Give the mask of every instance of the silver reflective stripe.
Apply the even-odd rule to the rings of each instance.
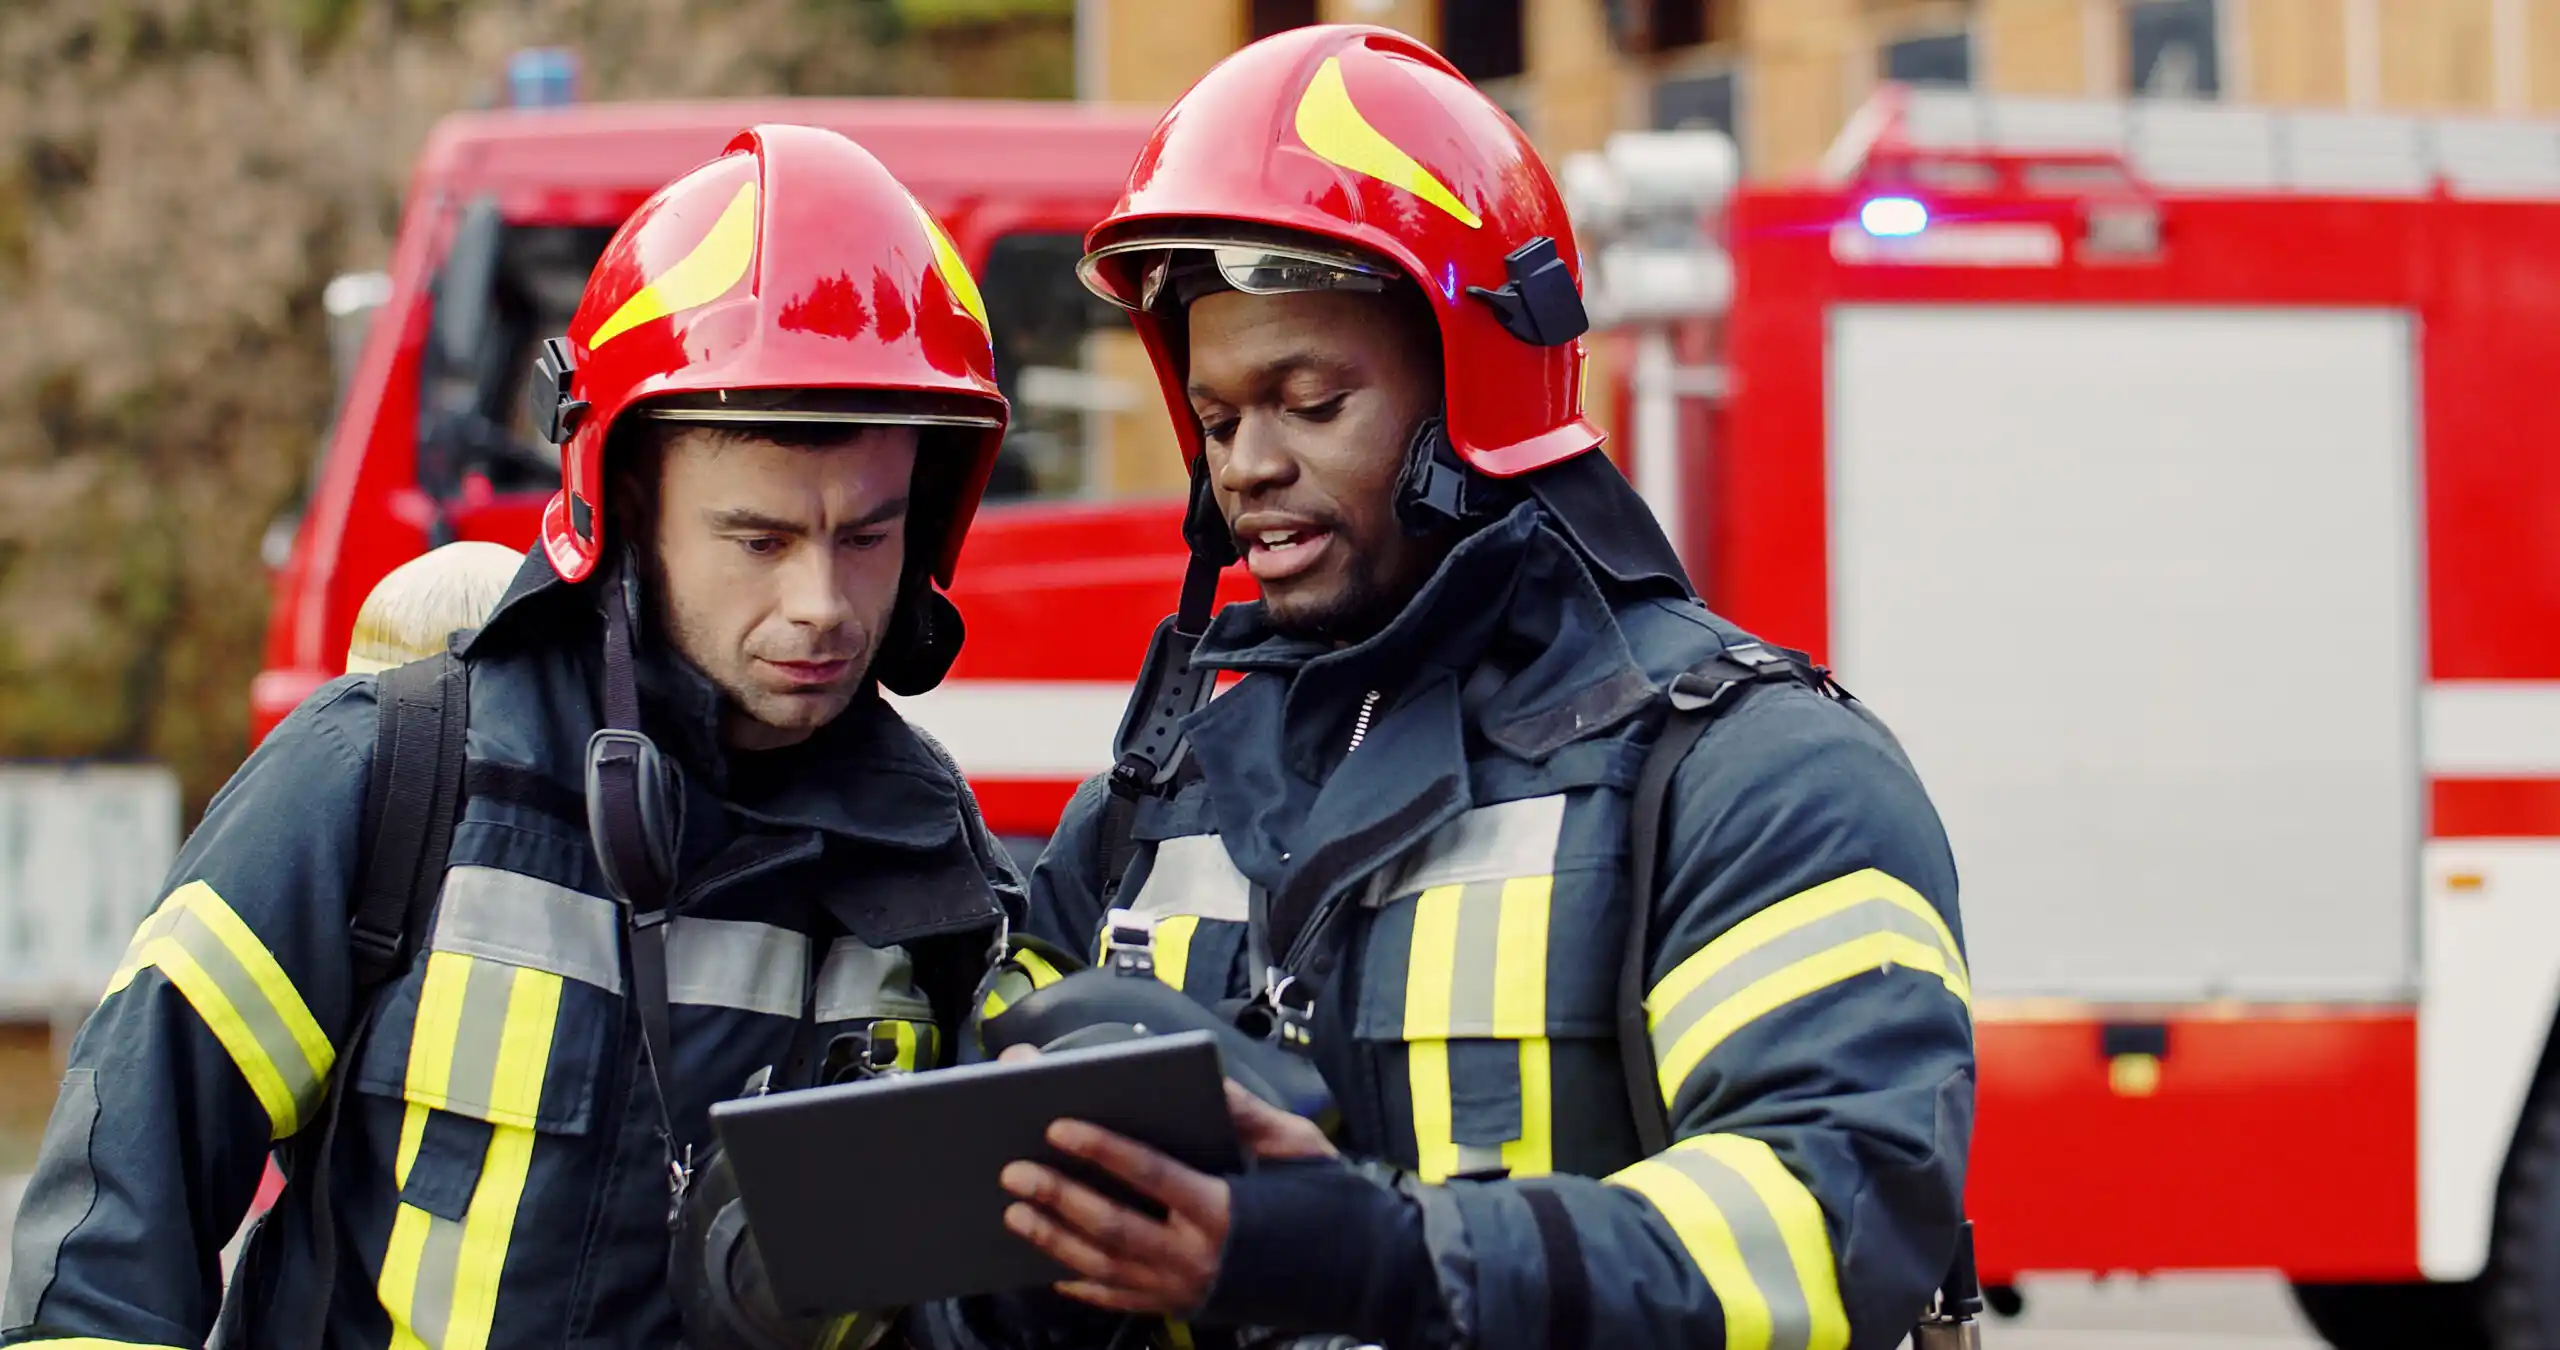
[[[667,939],[670,1003],[721,1007],[794,1018],[800,1017],[808,974],[809,937],[796,930],[748,921],[679,918],[671,922]]]
[[[291,1133],[322,1094],[327,1064],[314,1065],[286,1021],[286,1016],[260,982],[198,912],[191,908],[179,908],[167,937],[193,959],[229,1006],[272,1068],[292,1107],[286,1118],[273,1121],[278,1138]],[[197,990],[180,986],[193,1003]],[[237,1058],[240,1048],[227,1045]]]
[[[816,1021],[824,1023],[860,1018],[890,1017],[931,1020],[931,1005],[915,987],[909,955],[903,948],[874,949],[850,938],[838,939],[830,948],[820,970],[816,1000]]]
[[[98,1192],[97,1178],[91,1164],[92,1134],[100,1113],[94,1070],[85,1068],[67,1072],[39,1151],[37,1167],[17,1210],[11,1267],[5,1297],[0,1299],[0,1327],[27,1327],[37,1322],[42,1302],[54,1281],[60,1250],[94,1206]]]
[[[1192,915],[1214,920],[1245,923],[1249,918],[1248,883],[1235,866],[1221,839],[1212,833],[1168,839],[1157,843],[1148,875],[1129,908],[1149,916]]]
[[[1676,1147],[1656,1156],[1655,1161],[1677,1170],[1703,1191],[1727,1224],[1748,1274],[1768,1305],[1771,1329],[1768,1350],[1806,1350],[1812,1341],[1813,1320],[1780,1224],[1745,1176],[1717,1158],[1690,1148]]]
[[[1427,837],[1369,893],[1377,903],[1441,886],[1553,874],[1567,797],[1556,794],[1501,803],[1471,810]]]
[[[1683,1036],[1719,1006],[1755,983],[1803,959],[1877,933],[1895,933],[1946,953],[1949,969],[1962,969],[1960,955],[1946,949],[1944,942],[1925,920],[1885,898],[1866,900],[1783,933],[1745,952],[1681,997],[1676,1005],[1660,1014],[1651,1033],[1657,1057],[1667,1061]]]
[[[467,1220],[461,1222],[430,1214],[422,1243],[411,1301],[412,1328],[422,1346],[440,1348],[446,1343]]]
[[[618,912],[613,902],[524,874],[477,865],[459,865],[448,869],[431,944],[432,948],[555,973],[618,994],[622,988],[618,952]]]
[[[494,961],[473,961],[467,966],[450,1053],[444,1104],[448,1109],[480,1119],[511,1119],[513,1115],[496,1111],[497,1071],[517,976],[517,968]],[[412,1065],[417,1063],[414,1046]]]
[[[1497,1027],[1496,1005],[1499,943],[1504,889],[1500,883],[1475,883],[1462,890],[1457,899],[1449,1000],[1449,1023],[1445,1033],[1452,1036],[1500,1036]]]

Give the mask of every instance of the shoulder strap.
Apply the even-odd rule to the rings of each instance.
[[[378,727],[365,810],[366,833],[361,885],[349,922],[358,1000],[366,1000],[413,956],[442,877],[464,784],[468,678],[466,665],[450,649],[438,655],[383,671],[377,680]]]
[[[366,790],[355,897],[349,917],[354,1025],[333,1064],[315,1118],[286,1145],[287,1185],[276,1210],[299,1207],[307,1264],[290,1290],[256,1290],[236,1277],[224,1297],[213,1344],[224,1347],[274,1344],[316,1350],[326,1342],[338,1252],[329,1163],[345,1101],[347,1080],[376,1018],[379,991],[414,958],[441,882],[465,788],[469,668],[450,646],[436,655],[383,671],[377,677],[377,739]],[[273,1212],[259,1223],[241,1262],[265,1264],[279,1255],[284,1229]],[[248,1306],[283,1293],[273,1306]]]
[[[1632,903],[1618,987],[1617,1028],[1628,1100],[1644,1157],[1659,1153],[1671,1145],[1669,1108],[1657,1082],[1658,1070],[1645,1003],[1648,984],[1651,919],[1658,900],[1662,849],[1669,830],[1669,785],[1680,764],[1716,718],[1740,702],[1754,685],[1795,681],[1825,692],[1835,691],[1826,671],[1800,653],[1754,643],[1730,647],[1675,677],[1668,686],[1669,716],[1644,757],[1630,806]]]

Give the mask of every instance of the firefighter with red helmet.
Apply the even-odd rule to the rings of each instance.
[[[1288,1116],[1247,1123],[1264,1162],[1245,1176],[1207,1177],[1113,1134],[1065,1121],[1050,1140],[1164,1205],[1158,1218],[1028,1160],[1007,1169],[1012,1226],[1075,1273],[1054,1296],[963,1309],[981,1339],[1060,1334],[1082,1308],[1180,1321],[1188,1338],[1314,1334],[1401,1347],[1889,1347],[1910,1331],[1957,1257],[1974,1086],[1968,986],[1949,843],[1920,783],[1888,732],[1818,669],[1710,614],[1583,413],[1585,321],[1569,224],[1549,175],[1514,124],[1425,45],[1383,29],[1324,25],[1266,38],[1222,62],[1172,107],[1133,169],[1124,201],[1087,238],[1086,284],[1128,312],[1152,357],[1192,472],[1190,575],[1123,726],[1115,768],[1080,791],[1031,879],[1032,930],[1154,976],[1313,1057],[1341,1119],[1330,1139]],[[1216,576],[1240,557],[1262,598],[1211,614]]]
[[[747,1086],[930,1067],[945,1060],[1021,885],[948,759],[880,698],[933,687],[962,640],[947,585],[1005,424],[979,292],[939,227],[869,153],[832,131],[760,125],[647,200],[602,254],[570,329],[538,361],[534,415],[561,445],[564,479],[533,550],[487,621],[444,656],[331,682],[304,702],[236,773],[182,849],[166,891],[81,1033],[18,1219],[1,1343],[78,1345],[512,1346],[868,1344],[884,1319],[799,1325],[734,1301],[740,1232],[720,1219],[707,1108]],[[217,1266],[273,1152],[289,1178],[225,1290]]]

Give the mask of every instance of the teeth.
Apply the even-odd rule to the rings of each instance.
[[[1268,547],[1278,547],[1288,545],[1295,537],[1294,532],[1286,531],[1264,531],[1261,536],[1261,542]]]

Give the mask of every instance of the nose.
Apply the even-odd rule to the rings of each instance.
[[[1298,476],[1298,464],[1279,415],[1255,408],[1244,412],[1221,456],[1212,455],[1213,481],[1223,494],[1235,500],[1249,500],[1267,491],[1288,485]],[[1222,448],[1211,446],[1213,453]]]
[[[830,633],[850,621],[853,609],[843,573],[845,569],[837,566],[836,549],[822,546],[799,547],[780,570],[780,615],[795,625]]]

